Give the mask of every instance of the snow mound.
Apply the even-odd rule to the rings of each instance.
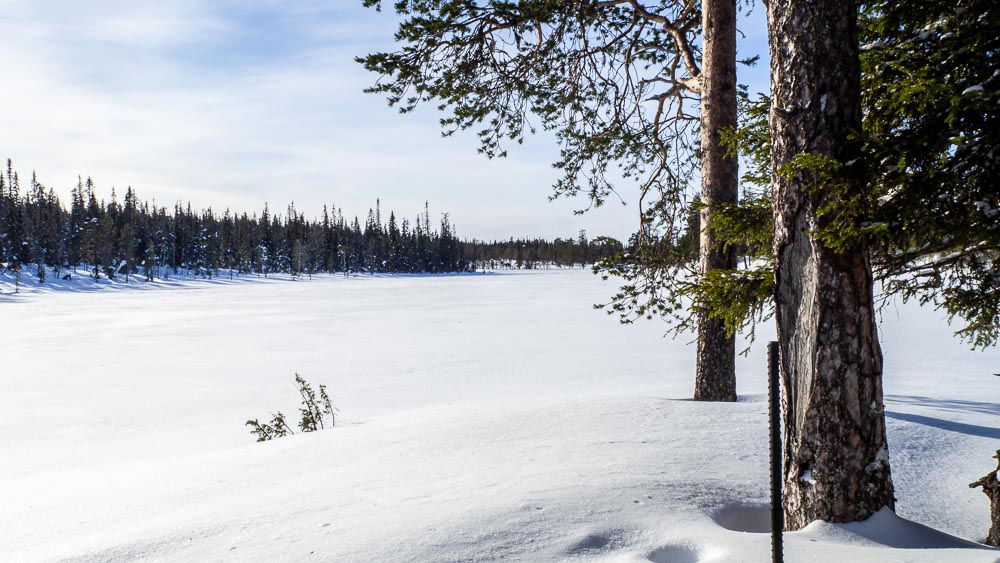
[[[728,553],[725,549],[716,546],[673,544],[657,548],[648,555],[647,559],[653,563],[709,563],[719,561],[726,561]]]
[[[996,551],[986,546],[963,539],[901,517],[888,508],[883,508],[864,521],[842,524],[833,524],[822,521],[814,521],[796,534],[820,541],[851,544],[873,547],[889,547],[899,549],[981,549]]]

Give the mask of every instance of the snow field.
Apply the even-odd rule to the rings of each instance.
[[[0,438],[0,559],[10,561],[86,560],[376,561],[589,560],[630,561],[759,561],[768,559],[766,422],[764,342],[773,329],[763,326],[749,356],[738,361],[740,403],[701,404],[686,400],[693,386],[693,352],[686,340],[663,339],[664,325],[653,321],[625,327],[590,305],[610,296],[615,286],[580,270],[449,276],[319,277],[313,280],[178,281],[159,290],[72,291],[48,290],[0,297],[6,361],[0,373],[4,437]],[[787,561],[998,561],[1000,552],[969,543],[986,535],[987,497],[966,485],[993,467],[990,456],[1000,445],[996,349],[974,353],[952,338],[936,312],[901,304],[884,311],[882,326],[890,446],[900,518],[888,513],[848,526],[819,523],[785,537]],[[338,428],[257,444],[242,422],[278,410],[297,421],[293,372],[327,385],[341,413]]]

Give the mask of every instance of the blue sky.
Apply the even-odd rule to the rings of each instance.
[[[0,60],[4,61],[0,84],[0,157],[10,157],[24,174],[35,168],[45,184],[66,195],[79,174],[92,176],[103,196],[131,185],[143,196],[168,206],[179,200],[201,207],[259,210],[266,201],[280,211],[291,201],[310,217],[319,213],[324,203],[337,204],[347,213],[364,216],[377,198],[401,215],[414,216],[428,199],[434,213],[450,212],[462,236],[486,238],[527,235],[551,237],[572,235],[582,228],[593,234],[624,236],[635,228],[634,186],[621,186],[628,206],[612,204],[579,217],[571,213],[585,201],[547,201],[557,172],[549,166],[558,152],[550,136],[536,136],[511,152],[510,158],[490,161],[476,153],[476,140],[466,133],[443,139],[431,108],[401,117],[380,98],[360,91],[374,80],[352,58],[392,47],[395,16],[361,8],[361,0],[0,0]],[[742,26],[741,56],[767,53],[761,6]],[[766,58],[757,68],[741,71],[741,80],[759,89],[767,86]]]

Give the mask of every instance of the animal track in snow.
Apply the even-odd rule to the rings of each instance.
[[[770,533],[770,514],[769,507],[761,505],[753,505],[733,504],[720,509],[713,514],[712,519],[720,526],[732,531],[756,533]]]
[[[566,551],[566,555],[592,555],[623,547],[625,544],[625,539],[626,531],[619,529],[611,529],[598,532],[587,533],[581,538],[575,541]]]
[[[708,563],[724,561],[727,554],[725,549],[714,546],[678,543],[662,546],[649,553],[647,559],[653,563]]]

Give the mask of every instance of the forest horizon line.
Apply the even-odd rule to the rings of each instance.
[[[194,210],[191,203],[176,202],[172,208],[142,199],[130,185],[119,202],[117,189],[113,188],[109,199],[99,197],[93,179],[80,177],[71,191],[68,208],[54,190],[45,186],[34,171],[25,187],[10,158],[0,176],[0,268],[20,275],[25,266],[34,264],[35,275],[44,283],[46,265],[58,275],[61,269],[89,264],[94,278],[143,275],[151,282],[162,268],[191,271],[208,276],[222,269],[243,273],[272,273],[309,274],[325,272],[414,273],[458,272],[489,268],[532,268],[545,262],[558,265],[591,264],[622,250],[620,241],[602,236],[591,241],[584,230],[569,238],[513,237],[489,241],[459,238],[447,211],[434,223],[428,201],[412,221],[389,210],[387,218],[377,197],[363,224],[357,214],[351,219],[337,206],[324,204],[321,216],[309,219],[290,202],[284,214],[274,212],[267,201],[261,211],[216,211],[211,207]]]

